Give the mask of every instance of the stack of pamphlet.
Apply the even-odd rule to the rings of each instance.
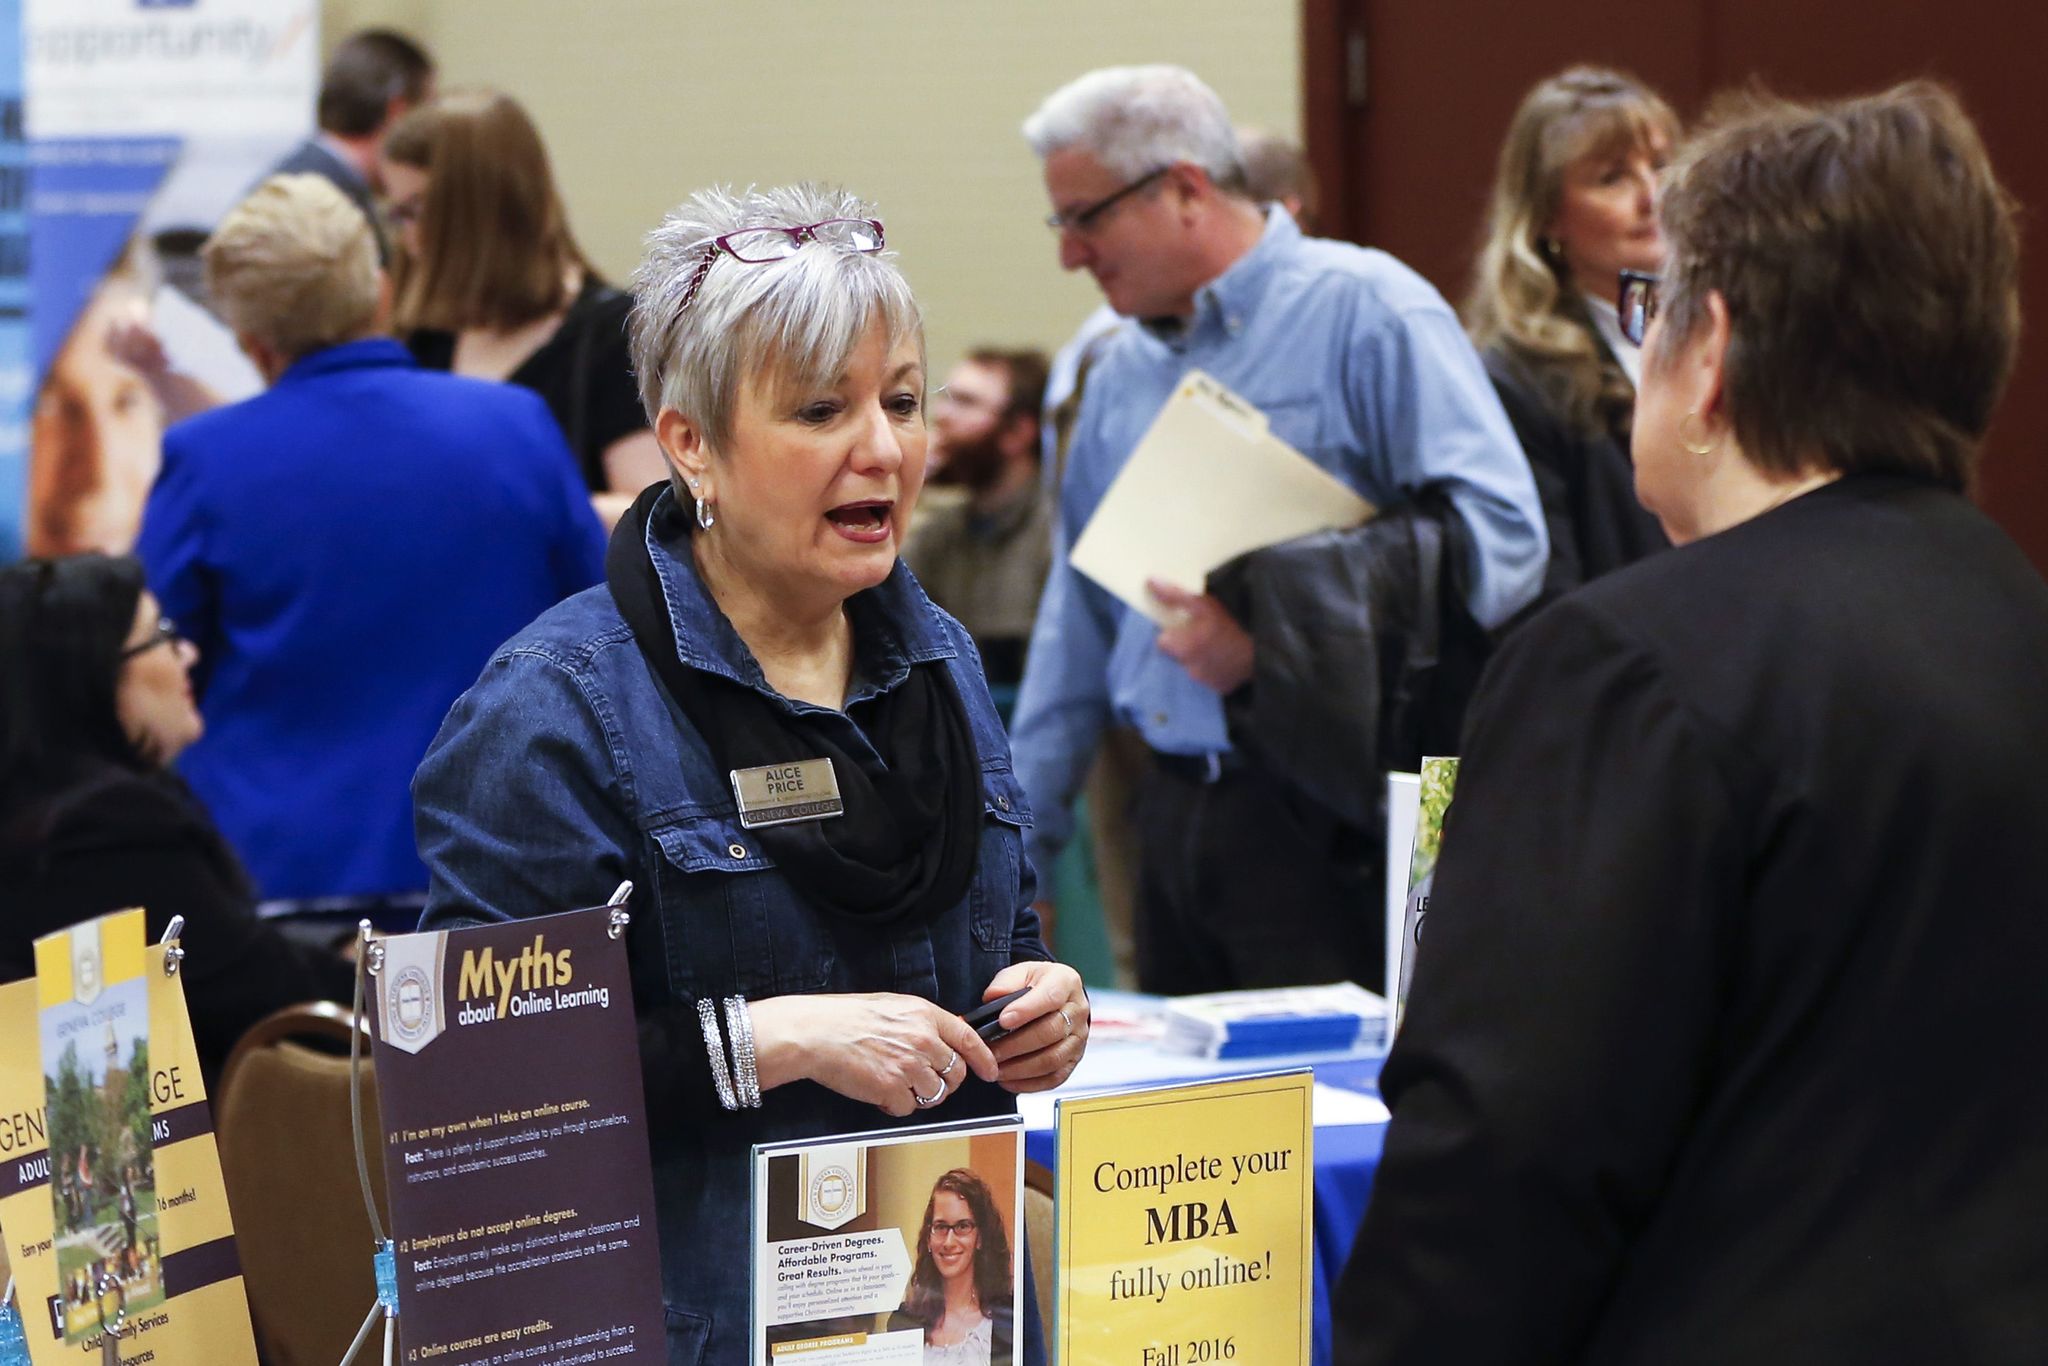
[[[1169,1052],[1218,1059],[1246,1058],[1312,1052],[1339,1052],[1385,1045],[1388,1010],[1384,997],[1349,981],[1329,985],[1216,993],[1171,999],[1166,1003],[1162,1049]]]

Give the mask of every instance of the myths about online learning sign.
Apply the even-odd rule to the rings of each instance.
[[[608,986],[576,986],[573,967],[573,949],[547,950],[544,935],[538,935],[515,956],[499,957],[493,947],[463,950],[457,975],[457,1025],[466,1026],[589,1006],[608,1009],[611,1004]]]

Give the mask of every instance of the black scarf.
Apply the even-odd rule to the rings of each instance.
[[[752,834],[806,901],[870,926],[905,920],[928,922],[956,905],[967,892],[978,859],[982,804],[979,761],[962,704],[943,660],[914,665],[904,684],[869,701],[868,734],[881,763],[842,744],[838,727],[777,705],[759,691],[683,663],[646,539],[651,520],[657,540],[689,550],[690,523],[677,498],[656,514],[653,507],[668,485],[659,483],[642,492],[612,534],[606,557],[607,586],[658,682],[703,737],[720,772],[825,758],[831,760],[845,810],[838,817],[756,828]],[[858,641],[866,605],[849,601]]]

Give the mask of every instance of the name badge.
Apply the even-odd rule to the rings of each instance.
[[[730,777],[742,826],[749,829],[839,816],[844,810],[831,759],[818,759],[730,771]]]

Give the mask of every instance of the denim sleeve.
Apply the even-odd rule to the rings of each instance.
[[[209,589],[205,565],[203,491],[191,454],[175,430],[165,436],[161,470],[146,502],[136,553],[144,567],[149,590],[157,597],[163,615],[176,622],[181,633],[198,647],[200,657],[194,671],[194,687],[203,698],[212,660],[219,657],[217,605]]]
[[[1408,490],[1435,483],[1445,491],[1471,531],[1475,561],[1469,607],[1481,625],[1493,629],[1534,599],[1541,588],[1549,547],[1541,504],[1527,460],[1478,357],[1448,308],[1436,305],[1377,316],[1354,337],[1347,354],[1347,396],[1357,430],[1369,432],[1391,467],[1384,472],[1388,485]]]
[[[643,880],[634,865],[639,842],[611,740],[596,707],[567,667],[546,653],[516,649],[498,655],[447,717],[414,778],[415,834],[431,880],[422,929],[524,918],[602,903],[623,879]]]
[[[652,882],[637,867],[638,832],[629,817],[623,766],[601,719],[600,706],[563,663],[540,651],[514,649],[495,658],[448,716],[413,781],[416,839],[431,878],[422,931],[530,917],[599,904],[626,878],[636,881],[635,911],[651,915]],[[692,1000],[636,1003],[640,1058],[650,1121],[672,1129],[702,1123],[719,1112],[707,1054]]]
[[[1036,617],[1012,730],[1013,763],[1036,818],[1025,839],[1026,863],[1047,870],[1073,832],[1072,804],[1092,762],[1110,710],[1107,670],[1115,629],[1108,613],[1092,600],[1095,591],[1070,564],[1064,516],[1056,531],[1052,566]]]

